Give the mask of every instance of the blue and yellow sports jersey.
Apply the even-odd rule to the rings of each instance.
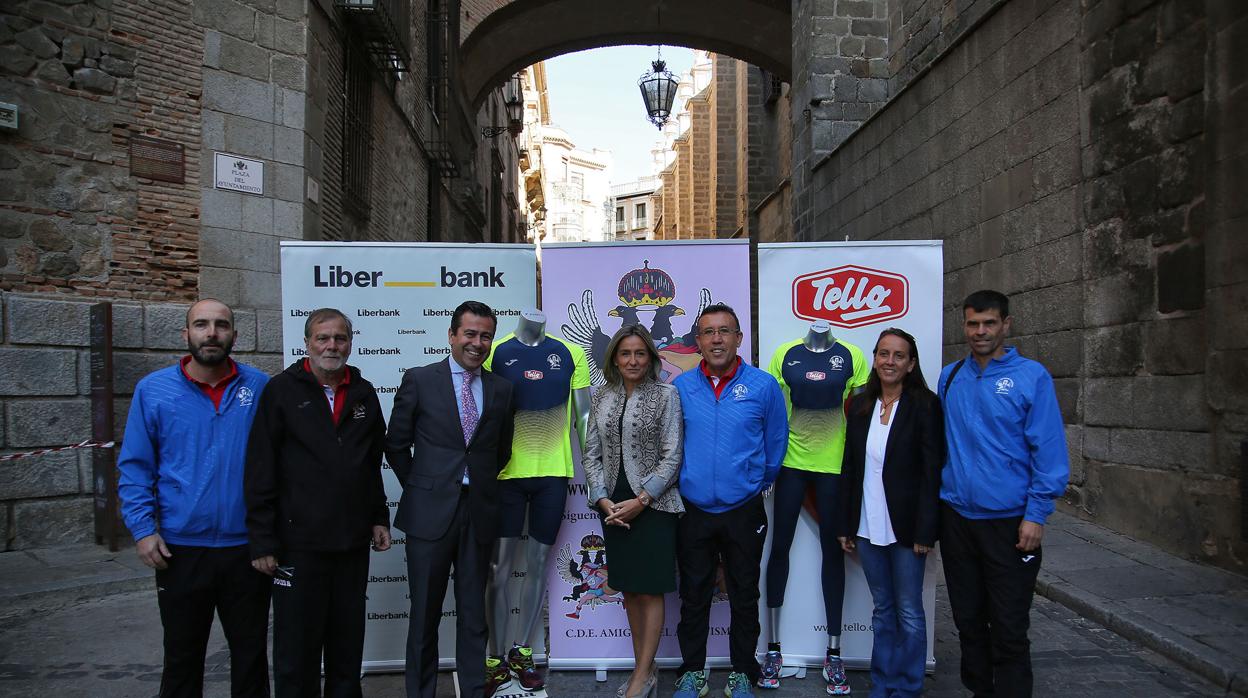
[[[529,346],[518,340],[513,333],[494,343],[484,366],[512,383],[515,412],[515,426],[511,459],[497,478],[503,479],[550,476],[573,477],[573,459],[569,435],[572,421],[571,391],[590,386],[588,363],[582,349],[562,340],[548,336],[536,346]]]
[[[814,352],[805,347],[803,340],[795,340],[781,345],[773,355],[768,370],[779,382],[786,399],[789,419],[789,439],[784,466],[801,470],[840,474],[845,441],[844,401],[854,389],[866,384],[871,368],[859,347],[839,340],[823,352]]]

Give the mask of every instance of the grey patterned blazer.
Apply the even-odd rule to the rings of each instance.
[[[670,385],[647,380],[636,387],[626,403],[626,392],[622,385],[608,385],[598,388],[593,397],[582,459],[590,508],[597,510],[596,502],[614,492],[622,462],[629,486],[636,494],[643,486],[653,499],[651,508],[670,513],[683,513],[684,509],[677,487],[683,452],[683,421],[679,396],[675,388]]]

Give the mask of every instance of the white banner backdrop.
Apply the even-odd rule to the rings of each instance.
[[[880,331],[890,326],[903,329],[915,336],[925,377],[931,385],[939,376],[942,356],[943,250],[940,241],[871,242],[760,244],[758,248],[760,365],[766,366],[780,344],[804,337],[815,319],[831,323],[833,336],[858,346],[868,361]],[[820,579],[821,561],[817,523],[805,509],[801,514],[790,555],[790,574],[780,618],[780,636],[786,665],[822,666],[828,638]],[[858,560],[846,555],[841,654],[849,667],[868,668],[871,651],[872,599]],[[928,556],[924,592],[928,639],[928,667],[934,667],[934,626],[935,580],[940,564],[937,552]],[[766,609],[762,609],[764,630],[759,647],[760,654],[766,650]],[[764,557],[764,567],[770,554],[770,535]]]
[[[479,300],[491,306],[498,315],[498,336],[513,330],[521,310],[536,306],[536,255],[532,245],[471,244],[327,243],[281,242],[282,321],[286,366],[304,355],[303,326],[309,312],[321,307],[338,308],[352,320],[355,337],[350,361],[376,388],[387,421],[405,369],[440,361],[450,353],[447,336],[453,311],[464,300]],[[393,549],[371,554],[364,659],[365,671],[403,670],[409,607],[404,535],[396,529]],[[440,668],[448,669],[454,666],[455,612],[452,581],[449,585],[439,634]],[[392,517],[403,489],[387,464],[383,476]],[[539,631],[532,642],[535,654],[545,657],[543,634]],[[525,570],[518,569],[510,583],[520,585]]]

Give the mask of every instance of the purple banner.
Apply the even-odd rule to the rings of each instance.
[[[741,321],[745,339],[738,353],[748,362],[751,354],[749,247],[747,241],[686,241],[589,245],[585,244],[544,246],[542,252],[542,296],[548,331],[585,348],[594,386],[603,384],[601,368],[608,339],[625,323],[641,323],[650,330],[663,360],[662,375],[668,383],[684,371],[696,368],[700,360],[694,340],[693,324],[701,309],[712,302],[732,305]],[[622,595],[606,585],[608,563],[598,514],[587,506],[584,478],[577,452],[576,476],[570,485],[563,521],[548,574],[550,661],[551,668],[607,668],[632,666],[632,646]],[[728,603],[721,584],[712,607],[708,662],[713,665],[727,664]],[[679,619],[679,601],[676,593],[667,596],[664,633],[657,652],[661,664],[674,666],[681,658],[674,630]]]

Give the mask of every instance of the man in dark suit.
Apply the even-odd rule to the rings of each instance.
[[[406,659],[406,690],[409,698],[435,698],[436,687],[438,626],[451,568],[455,568],[456,628],[456,662],[459,674],[459,696],[489,698],[494,687],[487,688],[485,673],[487,635],[485,597],[492,546],[498,537],[499,521],[497,475],[510,458],[513,424],[511,383],[483,369],[496,329],[496,316],[486,304],[468,300],[454,310],[448,337],[452,356],[440,362],[407,370],[395,398],[385,445],[387,459],[404,488],[394,524],[407,534],[406,551],[411,603]]]

